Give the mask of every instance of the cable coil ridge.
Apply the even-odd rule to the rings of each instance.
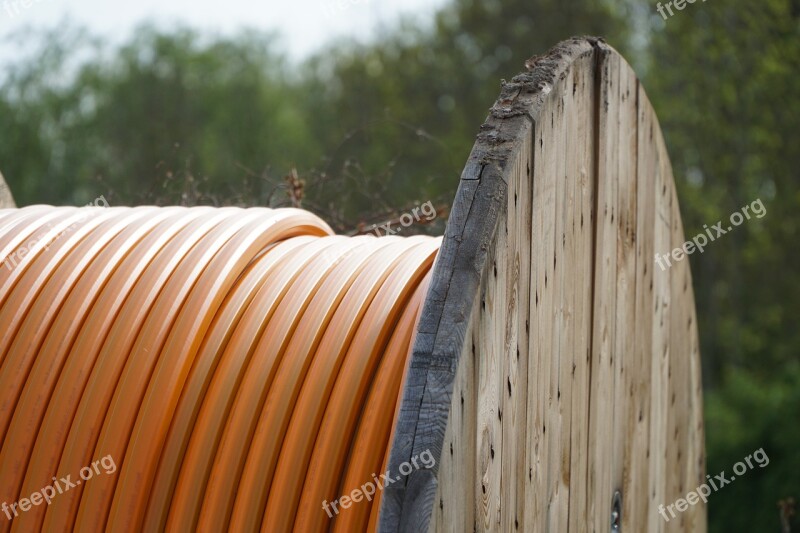
[[[384,471],[409,354],[441,239],[428,237],[339,237],[318,217],[299,209],[179,207],[93,208],[35,206],[0,211],[0,484],[0,501],[12,506],[9,520],[0,520],[0,533],[38,531],[375,531],[381,491],[330,518],[322,502],[338,500]],[[22,507],[16,504],[69,475],[75,484],[45,504]],[[81,473],[106,456],[114,465],[85,478]]]

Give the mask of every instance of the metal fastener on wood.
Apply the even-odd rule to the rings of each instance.
[[[612,501],[611,520],[611,533],[619,533],[621,530],[621,510],[622,508],[621,495],[620,491],[615,491]]]

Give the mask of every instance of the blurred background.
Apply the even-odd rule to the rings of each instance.
[[[0,167],[19,206],[35,203],[84,205],[103,194],[110,204],[297,205],[318,213],[343,233],[357,233],[431,200],[440,218],[412,231],[441,233],[462,167],[502,82],[523,69],[524,60],[573,35],[601,35],[624,55],[638,72],[661,121],[674,167],[687,238],[760,198],[768,215],[748,222],[691,257],[703,355],[708,474],[730,471],[734,463],[762,447],[771,464],[748,472],[746,480],[728,485],[709,499],[709,531],[784,531],[788,523],[800,528],[790,499],[800,497],[800,249],[800,112],[800,0],[715,0],[690,4],[664,21],[650,0],[297,0],[259,5],[242,0],[115,3],[85,0],[0,0]]]

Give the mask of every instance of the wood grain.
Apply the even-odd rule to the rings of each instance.
[[[438,461],[434,468],[414,471],[386,489],[381,506],[380,531],[526,531],[610,531],[614,494],[621,494],[621,524],[624,531],[705,531],[705,508],[698,504],[668,523],[658,513],[658,505],[671,503],[701,483],[704,476],[702,403],[696,321],[688,262],[681,261],[662,271],[653,258],[682,245],[684,237],[668,156],[655,114],[633,70],[615,50],[596,38],[575,38],[526,63],[529,70],[505,84],[477,138],[462,177],[420,324],[390,454],[389,469],[395,473],[412,457],[429,450]]]

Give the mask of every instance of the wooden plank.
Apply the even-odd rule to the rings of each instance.
[[[608,528],[612,495],[612,467],[614,454],[613,413],[614,387],[614,362],[613,351],[615,344],[617,257],[616,243],[617,199],[617,158],[619,147],[619,82],[620,58],[612,52],[601,49],[599,57],[599,127],[597,191],[597,220],[595,246],[594,287],[589,426],[588,511],[589,529],[603,531]]]
[[[679,262],[672,259],[666,269],[669,274],[669,358],[667,374],[668,382],[666,424],[665,455],[666,469],[664,503],[667,507],[705,481],[705,461],[703,445],[702,384],[700,374],[700,359],[696,325],[696,318],[689,261],[685,256]],[[656,125],[654,138],[655,148],[658,152],[661,170],[666,177],[665,195],[668,199],[670,218],[670,244],[665,253],[683,246],[685,239],[674,181],[665,143],[655,117],[652,118]],[[690,507],[674,519],[671,513],[665,513],[669,519],[664,526],[665,531],[706,531],[706,506],[701,502]]]
[[[631,371],[634,390],[632,402],[634,408],[629,410],[630,436],[630,449],[629,460],[631,473],[623,490],[622,530],[635,529],[634,524],[646,524],[650,509],[647,482],[649,471],[650,374],[652,357],[653,311],[653,269],[657,267],[654,260],[655,190],[654,176],[657,162],[653,138],[654,123],[652,111],[641,85],[638,89],[637,166],[636,264],[635,299],[636,326],[633,350],[635,357]]]
[[[527,406],[526,431],[529,440],[526,464],[529,481],[525,488],[525,498],[531,505],[531,512],[525,516],[523,531],[541,531],[545,529],[547,516],[548,484],[547,398],[549,386],[552,344],[553,308],[553,258],[555,250],[556,152],[550,145],[553,137],[554,124],[552,107],[548,106],[543,109],[537,122],[534,149],[534,172],[532,222],[532,234],[538,237],[531,250],[532,274],[529,298],[531,310],[531,345],[528,376],[529,388],[529,402]]]
[[[687,334],[689,341],[689,355],[690,383],[688,392],[689,410],[688,436],[686,465],[687,469],[687,479],[690,487],[697,487],[706,482],[706,477],[704,442],[705,442],[701,366],[696,312],[694,302],[694,292],[692,286],[691,273],[687,267],[688,283],[687,306],[689,306],[689,317],[687,323]],[[687,530],[701,533],[705,533],[707,526],[707,509],[705,503],[695,505],[688,511]]]
[[[621,60],[619,75],[619,141],[617,161],[617,223],[616,324],[614,352],[614,422],[613,426],[614,450],[612,469],[612,490],[620,491],[625,501],[633,473],[630,466],[633,425],[632,414],[634,410],[634,388],[635,332],[638,326],[635,306],[636,264],[635,232],[637,225],[637,171],[638,161],[637,138],[638,112],[638,81],[630,68]]]
[[[567,526],[569,495],[569,450],[571,417],[568,410],[571,406],[571,389],[572,325],[573,303],[569,297],[574,281],[566,278],[566,265],[570,264],[571,258],[567,252],[567,234],[573,215],[570,196],[571,180],[566,171],[567,156],[565,152],[569,128],[566,117],[572,110],[568,103],[572,89],[573,69],[569,69],[554,90],[550,100],[554,103],[551,114],[553,152],[555,157],[555,170],[554,175],[556,194],[554,205],[554,247],[552,257],[552,288],[554,320],[552,334],[552,343],[549,387],[547,393],[547,412],[546,421],[549,431],[547,436],[548,506],[547,531],[563,531]]]
[[[501,461],[503,441],[502,406],[506,354],[505,350],[504,335],[509,318],[507,304],[510,300],[507,291],[507,269],[503,266],[509,263],[509,232],[510,216],[500,221],[496,244],[491,254],[486,274],[487,279],[483,285],[479,326],[480,332],[477,349],[480,358],[478,364],[477,394],[478,398],[477,425],[475,499],[478,504],[476,511],[477,531],[495,531],[500,528],[501,506],[501,482],[502,476]]]
[[[685,498],[688,493],[704,482],[704,461],[701,453],[702,441],[697,437],[702,435],[702,385],[700,377],[699,358],[695,328],[696,321],[691,277],[688,255],[681,260],[673,263],[671,275],[671,296],[674,303],[671,310],[671,344],[670,387],[674,395],[670,397],[669,425],[673,442],[670,448],[671,455],[668,467],[668,491],[676,494],[674,498],[667,497],[671,502],[678,498]],[[705,528],[705,506],[701,500],[680,514],[680,520],[671,519],[666,530],[679,531],[699,531]],[[681,248],[686,240],[677,199],[677,192],[672,179],[672,248]],[[664,161],[669,169],[669,160],[665,156]]]
[[[542,411],[541,425],[538,429],[541,433],[541,445],[537,459],[537,467],[541,486],[537,486],[533,497],[543,500],[542,520],[547,528],[550,516],[552,465],[550,461],[550,451],[554,443],[552,436],[558,432],[554,428],[552,396],[554,388],[553,382],[554,354],[554,331],[557,320],[557,297],[555,293],[556,283],[555,277],[556,227],[558,208],[558,149],[561,145],[557,137],[552,105],[542,115],[542,155],[539,159],[543,161],[541,174],[543,179],[536,181],[543,184],[543,195],[537,198],[542,204],[535,203],[535,207],[542,212],[543,218],[542,232],[536,246],[536,255],[541,264],[540,272],[543,276],[537,288],[538,300],[536,320],[539,325],[536,338],[539,342],[539,352],[538,356],[540,373],[535,398]],[[553,101],[559,95],[553,95],[549,102]]]
[[[593,234],[595,215],[594,202],[596,135],[594,118],[596,105],[594,56],[576,61],[574,85],[575,109],[570,115],[572,124],[567,142],[568,174],[574,178],[576,211],[572,223],[574,230],[574,259],[571,267],[573,271],[572,278],[575,285],[575,345],[572,357],[572,404],[571,411],[569,515],[568,530],[574,532],[587,532],[587,490],[589,393],[592,305]]]
[[[681,465],[686,453],[688,415],[687,388],[689,372],[688,365],[689,354],[685,307],[681,302],[688,289],[688,278],[684,275],[687,258],[674,262],[669,270],[670,278],[670,356],[668,370],[667,450],[666,502],[673,502],[685,496],[687,491],[686,470]],[[668,184],[669,208],[672,214],[670,226],[670,235],[671,249],[679,248],[683,242],[674,184],[671,180]],[[671,519],[667,524],[666,531],[684,531],[686,526],[686,513],[680,513],[677,518]]]
[[[501,531],[517,531],[523,525],[525,510],[524,476],[519,475],[520,466],[525,462],[527,436],[526,423],[528,390],[527,385],[527,356],[529,341],[529,299],[531,268],[531,225],[527,222],[531,219],[532,181],[532,161],[531,154],[533,143],[532,129],[523,143],[509,183],[507,227],[508,231],[509,253],[505,264],[499,265],[506,270],[507,318],[503,341],[505,348],[505,380],[501,383],[502,405],[500,410],[503,432],[501,462]]]
[[[542,336],[540,330],[539,290],[544,284],[544,269],[545,259],[539,248],[540,240],[535,249],[531,244],[531,277],[528,296],[530,311],[529,327],[531,339],[526,357],[528,366],[527,380],[528,384],[528,396],[526,408],[526,452],[523,475],[523,492],[525,501],[530,503],[523,518],[523,532],[541,528],[541,522],[543,515],[541,501],[534,496],[541,493],[543,485],[541,478],[542,428],[542,405],[537,396],[542,387],[540,379],[542,373],[540,368],[542,344]],[[532,206],[531,219],[532,235],[543,235],[543,209],[541,209],[545,174],[542,169],[544,162],[542,155],[543,142],[541,129],[537,127],[533,141],[532,159],[534,176],[539,176],[532,184]]]
[[[684,388],[686,399],[686,429],[684,443],[686,455],[677,466],[685,471],[685,484],[687,492],[707,482],[706,477],[704,442],[705,442],[701,366],[697,320],[690,262],[687,257],[682,266],[681,273],[683,280],[681,287],[684,326],[682,343],[687,359],[685,363],[688,375]],[[686,531],[704,533],[707,528],[707,507],[703,501],[690,507],[686,512]],[[672,215],[678,219],[678,236],[682,243],[686,238],[677,201]],[[668,156],[665,160],[671,171]],[[662,144],[665,155],[667,148]],[[658,138],[663,144],[663,137]]]
[[[667,452],[667,422],[668,412],[670,344],[670,271],[659,267],[653,270],[654,315],[653,320],[651,376],[650,381],[650,428],[649,484],[650,506],[647,531],[654,532],[664,532],[666,523],[657,511],[659,505],[671,503],[666,500]],[[670,208],[669,177],[664,160],[665,154],[660,150],[656,150],[657,164],[655,178],[655,225],[653,242],[655,253],[660,254],[669,253],[671,241],[670,232],[672,213]]]

